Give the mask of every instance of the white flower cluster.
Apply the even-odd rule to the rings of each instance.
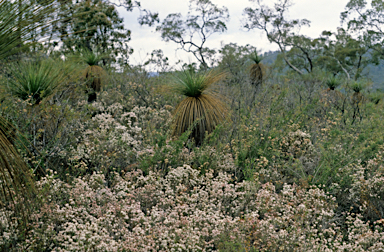
[[[51,176],[44,179],[40,186],[48,187],[51,196],[33,216],[32,230],[27,233],[24,241],[17,244],[18,250],[89,251],[216,251],[230,241],[240,242],[247,251],[254,247],[261,251],[349,251],[381,251],[384,247],[384,230],[379,228],[373,230],[363,221],[361,216],[348,216],[348,229],[349,237],[345,238],[335,222],[335,199],[329,196],[321,189],[314,187],[307,189],[285,184],[281,192],[277,193],[274,186],[268,183],[262,185],[252,182],[234,183],[226,172],[214,177],[212,171],[208,171],[203,175],[186,165],[172,170],[164,177],[153,172],[144,177],[140,170],[127,173],[124,178],[115,173],[112,187],[107,187],[103,174],[99,173],[77,179],[71,184],[66,184]],[[8,225],[4,230],[0,243],[5,243],[10,239],[8,234],[13,232],[12,226]]]
[[[120,167],[134,162],[137,157],[137,152],[142,149],[142,130],[139,126],[138,119],[134,112],[124,112],[121,104],[117,103],[104,107],[99,101],[93,104],[99,112],[90,120],[84,123],[78,128],[84,131],[78,135],[77,144],[71,148],[68,154],[68,159],[75,164],[82,162],[85,164],[84,169],[93,165],[98,171],[103,167]]]

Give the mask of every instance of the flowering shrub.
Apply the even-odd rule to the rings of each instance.
[[[79,126],[80,132],[78,132],[77,144],[70,149],[67,155],[68,159],[79,169],[93,168],[97,170],[101,170],[107,167],[120,167],[134,162],[138,152],[141,148],[142,130],[138,125],[138,120],[135,112],[124,112],[122,106],[118,103],[105,107],[101,104],[97,102],[93,105],[98,108],[99,113],[94,116],[91,120],[85,122]]]
[[[311,136],[307,133],[304,132],[299,129],[297,131],[293,132],[289,132],[287,137],[283,137],[280,144],[280,150],[283,154],[284,155],[288,157],[299,158],[310,155],[314,152],[314,147],[310,139]]]
[[[43,202],[30,214],[31,219],[26,229],[22,227],[16,207],[9,203],[0,207],[0,246],[3,251],[255,251],[383,251],[383,219],[384,211],[383,196],[383,130],[382,105],[363,103],[361,107],[363,119],[353,121],[353,111],[349,105],[341,109],[319,103],[315,89],[308,93],[303,89],[316,87],[308,82],[295,86],[293,80],[287,77],[276,83],[266,81],[256,94],[238,84],[229,89],[223,85],[217,88],[231,95],[228,104],[233,106],[232,118],[215,129],[198,148],[190,143],[187,135],[176,138],[170,138],[171,114],[180,97],[156,93],[165,78],[148,78],[144,75],[128,75],[120,73],[110,77],[110,81],[98,95],[98,101],[90,104],[86,101],[83,92],[74,92],[73,88],[65,88],[50,100],[31,109],[27,102],[15,101],[8,98],[1,104],[0,112],[20,129],[33,144],[26,143],[32,151],[36,147],[43,154],[31,157],[23,153],[35,176],[41,193],[29,201]],[[49,177],[39,171],[41,167],[54,170]]]
[[[224,250],[236,243],[245,251],[255,248],[260,251],[376,251],[384,248],[384,232],[381,220],[376,222],[374,231],[359,215],[347,215],[348,237],[344,237],[345,232],[336,225],[339,218],[333,210],[335,206],[335,198],[328,195],[320,188],[314,187],[307,189],[285,184],[281,192],[277,193],[274,186],[269,183],[261,185],[256,182],[247,182],[235,183],[225,172],[213,177],[212,171],[203,175],[189,166],[183,166],[171,170],[165,178],[153,172],[144,177],[140,170],[128,172],[124,177],[114,174],[111,186],[107,187],[104,174],[98,173],[75,179],[72,184],[65,183],[51,175],[44,178],[39,182],[39,187],[46,190],[46,199],[39,210],[33,214],[29,230],[24,239],[16,242],[18,250],[89,251],[204,251]],[[0,244],[4,245],[15,235],[16,221],[5,220],[3,212],[1,226],[4,234],[0,239]]]
[[[383,174],[384,170],[384,156],[383,145],[374,158],[369,160],[366,165],[362,164],[359,162],[351,164],[342,168],[337,176],[341,182],[335,183],[331,186],[333,193],[344,199],[339,203],[346,211],[349,206],[364,217],[364,219],[373,222],[382,219],[384,215],[384,204],[382,199],[384,198],[384,178]]]
[[[248,161],[248,165],[252,167],[254,176],[259,177],[261,182],[270,182],[278,186],[279,191],[284,183],[292,184],[293,183],[302,184],[306,186],[311,179],[317,172],[320,156],[319,152],[312,143],[310,134],[307,133],[299,129],[293,129],[298,127],[298,125],[292,125],[290,130],[284,136],[272,138],[271,136],[267,137],[262,136],[262,141],[266,142],[264,147],[267,151],[260,153],[257,158],[246,160]]]
[[[147,107],[133,107],[129,112],[127,107],[118,102],[110,104],[110,101],[105,99],[106,91],[101,96],[100,101],[93,103],[87,107],[93,114],[92,118],[76,123],[77,127],[73,130],[72,135],[76,142],[66,150],[62,150],[59,154],[61,159],[66,161],[74,174],[92,173],[92,171],[108,171],[114,169],[118,171],[127,170],[132,165],[136,163],[139,157],[150,153],[152,143],[149,139],[153,138],[155,129],[167,127],[167,120],[170,118],[169,111],[165,109],[154,109]],[[84,103],[79,106],[86,106]]]

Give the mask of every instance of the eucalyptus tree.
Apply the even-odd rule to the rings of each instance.
[[[161,49],[156,49],[151,52],[150,57],[144,64],[144,66],[153,65],[157,68],[154,70],[160,73],[165,73],[171,71],[173,67],[171,66],[170,65],[168,57],[166,57]]]
[[[352,35],[342,28],[338,28],[337,32],[334,33],[326,31],[322,33],[321,41],[323,50],[316,60],[316,64],[330,72],[334,75],[345,74],[346,78],[356,80],[362,77],[363,70],[371,63],[373,62],[369,54],[369,47],[363,42],[357,38],[353,38]]]
[[[90,51],[96,50],[104,54],[107,53],[112,57],[109,57],[109,61],[103,60],[103,64],[117,61],[121,64],[127,63],[129,56],[134,50],[127,45],[131,38],[131,31],[124,27],[123,20],[119,15],[116,7],[123,7],[129,12],[137,9],[141,12],[137,22],[141,23],[145,22],[149,24],[158,21],[158,14],[142,8],[140,1],[124,0],[80,0],[76,1],[68,0],[54,0],[57,7],[56,12],[52,13],[51,17],[57,20],[50,28],[47,32],[47,41],[46,45],[53,51],[61,50],[62,52],[71,54],[80,51],[84,48]]]
[[[286,16],[288,10],[292,5],[291,0],[277,0],[272,7],[264,4],[262,0],[252,0],[255,4],[254,8],[249,7],[245,8],[243,15],[247,18],[244,21],[243,27],[249,30],[258,29],[264,31],[269,41],[278,45],[284,60],[289,67],[300,75],[304,74],[306,69],[310,73],[313,69],[310,40],[310,39],[302,35],[298,35],[297,33],[302,26],[310,26],[310,21],[306,19],[295,19],[289,20]],[[293,60],[288,57],[288,52],[293,49],[297,55],[305,61],[306,65],[309,64],[309,67],[302,68],[302,67],[294,64]],[[293,53],[291,51],[291,58]]]
[[[245,19],[244,26],[247,30],[258,29],[264,31],[270,42],[278,45],[281,52],[280,56],[290,68],[301,75],[307,73],[312,73],[316,68],[331,71],[334,75],[341,74],[345,74],[348,79],[352,78],[356,79],[360,78],[363,70],[371,61],[367,55],[369,49],[363,41],[363,37],[357,38],[347,30],[339,27],[336,33],[324,31],[320,36],[314,39],[297,33],[301,27],[310,25],[310,21],[306,19],[287,19],[287,13],[292,4],[292,0],[275,0],[273,7],[263,4],[263,0],[254,0],[256,5],[254,9],[249,7],[244,10]],[[350,1],[356,4],[361,1]],[[350,25],[358,23],[350,21]],[[342,15],[347,16],[347,14]]]
[[[72,28],[73,36],[64,41],[64,44],[68,47],[80,48],[84,47],[91,51],[93,46],[99,49],[103,53],[105,53],[112,50],[115,55],[120,54],[126,55],[130,50],[126,46],[126,42],[130,41],[130,31],[124,29],[123,20],[119,15],[115,7],[100,0],[95,0],[93,1],[80,1],[75,7],[75,15],[72,21]]]
[[[350,0],[346,6],[346,11],[341,13],[341,17],[342,21],[348,25],[348,30],[354,33],[358,37],[360,41],[364,42],[371,50],[374,62],[374,63],[378,64],[380,59],[384,58],[384,48],[383,44],[384,40],[384,1],[380,0],[373,0],[368,2],[359,0]]]
[[[110,55],[109,60],[114,62],[118,57],[121,63],[126,63],[129,55],[134,51],[127,45],[131,38],[131,31],[125,28],[123,22],[123,18],[120,17],[115,5],[103,0],[80,0],[75,2],[67,0],[57,1],[57,12],[51,14],[59,18],[59,22],[54,23],[49,36],[48,44],[52,46],[55,50],[59,49],[65,53],[74,53],[79,52],[85,48],[90,51],[96,50],[104,54],[108,53]],[[104,64],[108,63],[105,59]]]
[[[171,41],[179,45],[180,49],[192,54],[202,66],[202,67],[207,70],[209,61],[213,56],[216,51],[206,46],[206,42],[210,36],[216,33],[222,33],[226,31],[227,27],[225,22],[229,21],[229,13],[227,7],[219,7],[211,2],[210,0],[190,0],[189,11],[187,15],[184,18],[181,13],[174,13],[168,14],[166,18],[156,27],[156,31],[160,32],[162,39],[167,42]],[[147,22],[146,24],[152,24]]]
[[[230,43],[228,44],[222,45],[221,49],[219,49],[219,57],[218,66],[222,69],[226,71],[230,75],[224,80],[232,86],[235,85],[240,85],[247,81],[249,65],[249,55],[256,49],[250,45],[240,46],[235,43]]]

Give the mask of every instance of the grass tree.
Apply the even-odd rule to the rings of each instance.
[[[185,96],[185,99],[180,102],[176,108],[174,114],[174,123],[173,136],[179,136],[188,130],[191,130],[190,138],[194,139],[197,146],[201,145],[206,133],[209,133],[213,131],[217,125],[225,119],[227,112],[226,106],[211,89],[214,84],[225,78],[226,74],[223,72],[215,72],[211,70],[211,71],[204,73],[197,73],[193,71],[183,71],[174,75],[172,80],[168,85],[172,91]]]
[[[327,87],[328,85],[329,90],[334,90],[339,86],[340,86],[341,83],[339,79],[335,77],[331,77],[327,79],[326,82]]]
[[[46,60],[30,61],[20,62],[12,66],[11,76],[8,81],[7,86],[8,89],[11,94],[23,100],[29,100],[32,105],[38,105],[43,99],[52,95],[57,87],[65,81],[66,79],[67,68],[61,60],[56,62],[48,59]]]
[[[29,169],[24,161],[20,156],[14,144],[17,139],[16,130],[13,125],[0,116],[0,186],[1,190],[0,197],[0,209],[6,209],[11,206],[15,214],[21,213],[24,219],[27,219],[27,213],[30,208],[31,204],[30,200],[32,200],[35,193],[35,187]]]
[[[342,83],[341,79],[334,76],[332,76],[325,80],[325,83],[328,88],[327,89],[322,91],[321,94],[321,100],[322,102],[325,106],[330,105],[341,111],[344,111],[346,98],[345,99],[345,95],[338,90],[337,89]]]
[[[98,95],[95,93],[100,91],[103,84],[103,79],[106,73],[105,71],[99,64],[105,57],[105,55],[99,54],[95,52],[88,50],[84,49],[78,58],[81,63],[86,64],[86,66],[83,72],[83,76],[86,81],[86,84],[88,96],[88,102],[92,102],[96,100]]]
[[[14,144],[17,139],[16,129],[6,120],[0,116],[0,208],[4,210],[9,207],[13,207],[13,214],[21,213],[27,220],[27,210],[31,207],[27,200],[31,200],[34,193],[33,180],[30,172],[24,161],[20,156]],[[39,21],[52,11],[54,7],[53,1],[41,1],[36,6],[34,1],[12,1],[0,0],[0,60],[13,55],[26,47],[36,29],[43,28]],[[8,250],[3,245],[2,249]]]
[[[353,107],[353,117],[352,124],[354,124],[356,120],[356,119],[360,119],[360,121],[361,121],[363,117],[361,113],[360,112],[360,108],[361,104],[364,100],[364,95],[360,92],[367,87],[367,83],[362,81],[352,81],[349,86],[354,92],[351,98],[351,102]]]
[[[256,87],[260,86],[262,84],[264,75],[263,72],[264,71],[263,66],[261,63],[261,62],[263,58],[259,55],[258,56],[258,52],[256,50],[250,54],[250,58],[253,63],[251,66],[250,71],[250,77],[252,85],[253,85]]]
[[[350,83],[350,87],[354,92],[351,98],[352,104],[357,105],[363,100],[363,96],[361,92],[367,85],[365,82],[359,81],[352,81],[352,83]]]

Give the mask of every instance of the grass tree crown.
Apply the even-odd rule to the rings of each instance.
[[[339,86],[340,86],[341,83],[339,79],[335,77],[331,77],[327,79],[326,84],[330,90],[334,90],[335,89]]]
[[[30,99],[32,104],[35,105],[39,104],[43,99],[53,94],[56,88],[66,80],[66,73],[70,71],[64,63],[60,61],[44,60],[37,61],[27,61],[14,64],[12,68],[13,69],[11,78],[8,79],[7,87],[13,95],[23,100],[27,100]]]
[[[250,60],[255,64],[259,64],[263,59],[263,57],[258,54],[257,50],[254,50],[249,56]]]
[[[206,73],[197,73],[191,70],[186,70],[174,75],[169,85],[170,89],[176,93],[187,96],[188,97],[192,97],[196,98],[202,95],[203,93],[208,91],[209,87],[221,80],[227,75],[223,72],[219,72],[210,71]]]
[[[367,87],[367,83],[366,83],[362,81],[354,81],[350,83],[350,88],[356,93],[358,93]]]
[[[86,83],[87,90],[88,96],[88,101],[91,102],[95,101],[97,98],[96,92],[100,91],[103,84],[103,79],[106,75],[106,71],[99,64],[104,60],[108,59],[108,54],[99,54],[96,50],[92,51],[88,49],[84,48],[76,55],[72,56],[73,61],[78,64],[84,65],[84,68],[82,72],[82,76]]]

